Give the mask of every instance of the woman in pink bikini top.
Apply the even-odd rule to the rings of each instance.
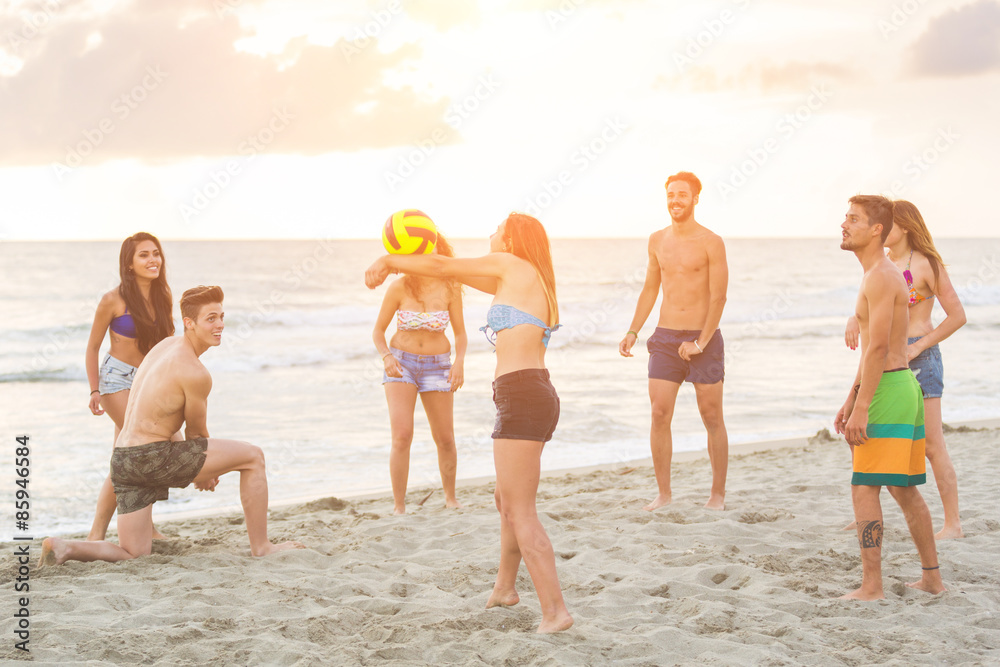
[[[963,537],[959,513],[957,477],[945,444],[942,419],[941,401],[944,385],[943,363],[939,343],[954,333],[967,322],[964,309],[921,214],[915,205],[905,200],[897,200],[893,206],[893,227],[885,240],[888,256],[902,272],[909,291],[908,364],[921,386],[924,399],[925,453],[931,465],[944,510],[944,525],[936,535],[937,539]],[[857,323],[852,316],[848,323],[845,340],[853,350],[857,344]],[[932,315],[935,301],[939,302],[946,316],[936,327],[933,322]]]
[[[383,365],[383,381],[389,412],[391,433],[390,472],[394,502],[394,514],[405,514],[410,448],[414,431],[414,413],[417,397],[421,399],[437,449],[446,507],[461,508],[455,494],[457,459],[453,421],[454,392],[464,383],[464,360],[467,344],[463,314],[461,285],[456,281],[407,275],[392,282],[388,288],[373,330],[373,340]],[[439,233],[435,249],[436,253],[451,257],[454,253],[448,241]],[[455,341],[454,362],[451,357],[451,344],[445,332],[451,323]],[[395,317],[396,331],[387,344],[385,332]]]

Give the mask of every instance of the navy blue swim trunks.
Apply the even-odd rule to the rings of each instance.
[[[649,354],[648,375],[649,379],[659,379],[680,384],[686,380],[698,384],[714,384],[724,380],[724,343],[721,331],[717,329],[702,353],[693,356],[690,361],[686,361],[679,356],[678,349],[682,342],[694,342],[702,332],[695,330],[676,330],[657,327],[646,343]]]

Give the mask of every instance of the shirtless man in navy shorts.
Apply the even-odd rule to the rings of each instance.
[[[702,187],[698,178],[690,172],[680,172],[669,177],[665,185],[671,224],[649,236],[646,277],[629,331],[620,343],[620,355],[630,357],[639,331],[652,311],[662,284],[663,298],[656,330],[647,342],[649,357],[649,392],[652,416],[650,443],[658,490],[656,498],[643,508],[651,511],[671,502],[670,470],[672,454],[671,423],[678,390],[685,379],[694,385],[699,411],[707,432],[707,445],[713,477],[711,491],[706,507],[720,510],[725,508],[725,486],[728,464],[728,436],[723,418],[724,342],[718,327],[726,300],[728,272],[724,243],[720,237],[697,222],[693,213]]]
[[[123,427],[114,447],[111,464],[111,479],[116,493],[119,545],[105,541],[69,541],[58,538],[45,538],[39,565],[51,560],[60,565],[68,560],[116,562],[152,553],[152,503],[168,499],[168,487],[183,488],[192,483],[200,490],[213,491],[223,473],[240,471],[240,492],[252,554],[258,556],[303,547],[299,542],[271,543],[267,536],[268,493],[264,458],[261,448],[244,442],[209,437],[206,424],[208,395],[212,386],[211,376],[198,357],[208,349],[220,345],[223,328],[223,292],[218,286],[187,289],[180,302],[185,334],[166,338],[151,349],[135,376],[125,413]],[[185,440],[171,440],[185,426]]]

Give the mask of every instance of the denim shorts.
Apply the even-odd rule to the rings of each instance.
[[[909,362],[909,367],[915,375],[921,387],[924,398],[941,398],[943,391],[943,363],[939,346],[935,344],[922,352]],[[912,344],[922,337],[910,337],[907,344]]]
[[[494,431],[491,437],[495,439],[510,439],[546,442],[551,439],[560,416],[560,402],[547,369],[524,369],[502,375],[493,382],[493,397],[497,412]]]
[[[117,359],[108,354],[105,358],[99,370],[99,394],[104,395],[111,394],[130,389],[137,369],[133,366]]]
[[[417,386],[418,393],[433,391],[451,392],[452,388],[449,379],[451,365],[450,354],[422,355],[405,352],[389,347],[390,351],[399,362],[402,368],[402,378],[390,377],[383,371],[383,384],[390,383],[409,383]]]
[[[678,349],[682,342],[691,342],[696,341],[701,332],[696,330],[675,330],[657,327],[646,343],[649,354],[648,375],[649,379],[659,379],[680,384],[686,380],[698,384],[714,384],[724,380],[724,343],[721,331],[717,329],[701,354],[692,355],[690,362],[681,358]]]

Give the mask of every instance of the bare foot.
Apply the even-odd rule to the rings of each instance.
[[[262,551],[258,553],[253,553],[254,556],[259,557],[263,557],[281,551],[306,548],[304,545],[296,541],[288,541],[279,544],[275,544],[268,542]]]
[[[956,539],[965,538],[961,526],[954,528],[946,525],[942,528],[943,529],[934,535],[936,540]]]
[[[858,589],[850,593],[843,595],[838,599],[848,599],[868,601],[883,599],[885,598],[883,590],[880,589],[876,591],[868,591],[863,588],[858,588]]]
[[[456,499],[451,499],[446,501],[445,505],[447,508],[458,509],[462,508],[464,506]]]
[[[658,494],[656,498],[649,504],[642,508],[647,511],[652,511],[658,509],[658,508],[671,503],[671,495]]]
[[[52,537],[50,538],[45,538],[42,543],[42,551],[36,569],[39,569],[50,562],[56,565],[60,565],[66,561],[67,557],[67,547],[62,539]],[[48,558],[51,554],[52,558]]]
[[[840,530],[847,531],[856,531],[857,529],[857,525],[856,521],[854,521],[849,524]]]
[[[724,497],[719,496],[711,495],[709,499],[705,505],[706,508],[716,510],[724,510],[725,508]]]
[[[944,586],[940,576],[939,570],[924,571],[922,578],[918,581],[905,583],[906,586],[936,595],[947,591],[946,587]]]
[[[563,613],[550,620],[543,620],[535,633],[541,634],[552,633],[563,631],[571,627],[574,622],[568,611],[564,611]]]
[[[500,592],[494,590],[491,594],[486,606],[487,609],[494,607],[501,606],[507,607],[515,605],[519,603],[519,596],[516,591]]]
[[[393,514],[396,515],[402,515],[406,513],[406,511],[405,506],[401,507],[394,507],[393,510]]]

